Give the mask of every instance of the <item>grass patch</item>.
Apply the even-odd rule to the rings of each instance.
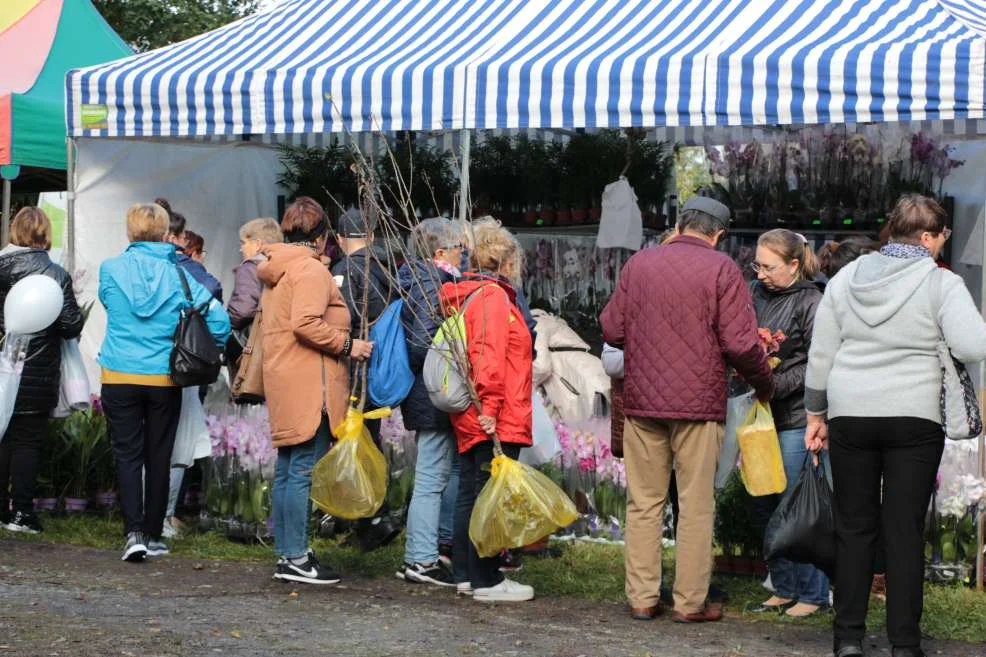
[[[524,568],[515,578],[535,587],[539,596],[568,597],[594,601],[624,602],[623,546],[580,542],[561,544],[561,554],[556,558],[524,557]],[[926,585],[922,630],[934,638],[986,643],[986,595],[958,586]],[[26,536],[0,530],[0,535],[27,541],[69,544],[115,550],[122,549],[122,523],[117,516],[76,515],[43,517],[45,532],[39,536]],[[388,546],[368,553],[344,545],[341,540],[317,539],[313,546],[343,572],[370,578],[392,576],[403,560],[403,541],[399,540]],[[271,546],[235,542],[218,533],[208,532],[188,535],[170,543],[174,555],[197,559],[271,562],[273,555]],[[797,620],[775,615],[757,615],[746,612],[769,596],[755,577],[717,576],[712,580],[730,594],[729,613],[750,622],[808,625],[824,630],[831,626],[832,614],[823,614],[807,619]],[[882,632],[885,625],[885,605],[873,598],[867,622],[869,631]],[[673,576],[673,552],[665,555],[665,572],[669,582]]]

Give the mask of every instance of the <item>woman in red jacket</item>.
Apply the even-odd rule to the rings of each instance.
[[[500,572],[500,557],[480,558],[468,535],[470,518],[477,496],[490,477],[488,466],[493,457],[492,435],[497,434],[506,456],[517,459],[521,447],[532,445],[532,338],[516,303],[513,284],[520,281],[522,251],[515,238],[499,225],[491,222],[475,225],[471,266],[476,273],[465,277],[460,282],[444,284],[442,291],[447,308],[462,308],[469,299],[464,316],[471,375],[482,410],[473,407],[451,418],[457,441],[461,470],[454,528],[453,565],[458,592],[486,602],[506,602],[530,600],[534,597],[534,588],[506,579]]]

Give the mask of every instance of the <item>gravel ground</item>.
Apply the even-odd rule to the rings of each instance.
[[[210,562],[167,557],[138,565],[122,563],[117,552],[6,540],[0,543],[0,655],[98,657],[234,655],[245,657],[302,656],[404,657],[421,656],[665,657],[826,656],[830,654],[829,632],[731,619],[708,625],[676,625],[663,618],[652,622],[631,621],[620,604],[544,598],[522,604],[489,606],[456,597],[451,591],[411,586],[395,579],[348,579],[340,586],[315,588],[272,582],[270,563]],[[984,657],[984,646],[941,642],[929,645],[929,654],[951,657]],[[888,657],[885,641],[873,639],[872,656]]]

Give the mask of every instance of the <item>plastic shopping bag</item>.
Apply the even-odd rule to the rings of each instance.
[[[3,341],[3,347],[0,351],[0,441],[5,433],[8,425],[13,414],[26,353],[26,348],[29,341],[28,336],[8,335]]]
[[[90,384],[77,339],[61,340],[61,357],[59,399],[57,406],[51,413],[52,417],[63,418],[78,410],[87,410],[90,405]]]
[[[737,432],[737,436],[741,457],[740,468],[741,477],[745,487],[752,496],[759,496],[783,493],[787,485],[778,436],[769,406],[756,401]]]
[[[374,443],[364,423],[364,419],[377,419],[389,416],[391,412],[390,408],[379,409],[365,413],[350,407],[344,420],[334,431],[337,442],[316,465],[313,471],[311,499],[321,510],[332,516],[348,519],[356,519],[372,517],[382,505],[386,496],[388,481],[388,466],[384,456]]]
[[[550,461],[561,452],[561,447],[554,424],[539,394],[534,392],[532,398],[533,417],[532,422],[532,435],[533,443],[531,447],[526,447],[521,450],[519,458],[520,462],[532,466],[537,466]]]
[[[198,387],[188,387],[183,389],[181,411],[174,445],[171,457],[171,467],[190,467],[197,458],[202,458],[211,454],[211,441],[206,421],[206,417],[203,406],[200,400]]]
[[[770,519],[765,533],[764,550],[767,559],[785,558],[798,563],[810,563],[832,577],[836,561],[836,545],[832,491],[825,476],[822,464],[814,465],[809,453],[797,482],[789,494],[784,497]]]
[[[546,476],[533,468],[503,455],[493,457],[490,477],[477,498],[469,523],[469,536],[481,557],[491,557],[508,548],[516,548],[534,543],[560,528],[567,526],[577,519],[578,513],[574,504],[568,496]]]
[[[724,440],[720,452],[715,481],[716,490],[724,488],[731,474],[736,466],[740,450],[737,435],[737,431],[741,423],[748,415],[754,404],[754,392],[739,395],[728,398],[727,409]]]

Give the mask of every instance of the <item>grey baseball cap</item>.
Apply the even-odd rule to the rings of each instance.
[[[338,236],[352,238],[364,238],[368,237],[368,233],[372,232],[375,228],[373,220],[367,221],[358,209],[354,208],[350,208],[338,218],[336,232]]]
[[[712,198],[699,196],[694,196],[687,201],[682,209],[682,212],[691,210],[698,211],[711,216],[721,222],[724,228],[729,226],[731,214],[729,208],[720,202]]]

